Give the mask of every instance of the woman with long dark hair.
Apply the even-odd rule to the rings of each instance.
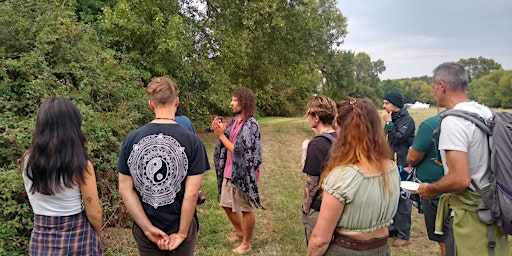
[[[41,104],[37,118],[31,146],[23,156],[22,167],[23,178],[30,203],[34,212],[34,227],[32,231],[29,247],[29,255],[102,255],[102,250],[99,238],[102,221],[102,210],[99,200],[94,169],[88,158],[84,143],[86,139],[81,130],[82,117],[78,109],[69,99],[61,97],[51,97]]]
[[[359,99],[348,97],[337,104],[336,131],[337,139],[331,148],[329,159],[320,177],[320,183],[322,187],[322,202],[317,222],[312,233],[308,248],[308,255],[352,255],[359,256],[390,255],[390,249],[387,242],[388,234],[388,228],[398,207],[400,177],[396,165],[389,160],[390,148],[386,141],[382,128],[381,119],[373,102],[367,98]]]

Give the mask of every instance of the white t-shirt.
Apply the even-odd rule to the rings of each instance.
[[[445,174],[449,172],[449,168],[446,164],[446,150],[454,150],[468,153],[469,167],[472,180],[481,188],[486,187],[489,183],[490,173],[487,172],[489,159],[489,152],[487,135],[474,124],[472,122],[460,117],[452,116],[446,116],[441,123],[441,131],[439,141],[439,148],[445,172]],[[453,109],[459,109],[475,113],[486,119],[491,118],[492,114],[491,110],[487,107],[473,101],[471,102],[463,102],[456,105]],[[469,188],[474,189],[471,183]]]

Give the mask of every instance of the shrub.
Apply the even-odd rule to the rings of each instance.
[[[0,255],[25,255],[27,251],[30,234],[33,224],[32,218],[33,214],[27,198],[23,184],[20,170],[12,166],[11,170],[0,169],[0,201],[2,205],[0,208],[0,238]]]

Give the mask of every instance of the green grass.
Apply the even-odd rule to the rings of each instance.
[[[302,118],[266,118],[260,121],[262,132],[262,138],[264,162],[261,168],[260,184],[260,193],[265,210],[256,210],[257,223],[254,231],[253,246],[253,251],[247,255],[292,255],[305,254],[305,246],[303,240],[303,230],[300,218],[301,190],[304,178],[301,172],[300,162],[301,146],[302,140],[312,136],[312,132]],[[226,237],[234,233],[224,211],[218,206],[216,180],[214,170],[210,170],[204,177],[203,186],[203,191],[207,194],[208,200],[206,204],[199,207],[199,216],[201,224],[201,229],[198,241],[197,255],[229,255],[234,246],[227,242]],[[215,138],[207,137],[204,141],[211,161]]]
[[[305,177],[301,170],[300,162],[302,140],[311,138],[314,134],[305,118],[264,118],[259,121],[261,128],[264,161],[262,166],[259,186],[261,199],[265,210],[256,210],[256,225],[252,242],[253,250],[245,255],[306,255],[306,250],[303,226],[300,219],[300,207],[302,200],[302,189]],[[217,187],[212,154],[217,139],[213,133],[202,133],[200,136],[206,147],[212,169],[205,174],[201,188],[208,198],[206,204],[199,206],[198,211],[200,223],[200,228],[196,255],[207,256],[234,255],[230,252],[236,245],[229,244],[226,238],[234,233],[231,226],[217,200]],[[411,245],[403,248],[392,248],[392,254],[400,256],[411,255],[440,255],[437,244],[428,240],[425,230],[423,216],[418,214],[413,208],[411,235]],[[103,241],[107,255],[137,255],[136,245],[133,241],[130,230],[124,229],[109,229],[104,232]],[[416,123],[416,128],[425,119],[438,113],[435,108],[423,110],[411,110],[410,112]]]

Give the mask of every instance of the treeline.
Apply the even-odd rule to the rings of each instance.
[[[244,1],[231,0],[187,1],[148,0],[144,1],[116,0],[26,1],[6,0],[0,2],[0,184],[0,255],[25,255],[32,222],[32,215],[24,190],[19,168],[20,158],[29,145],[39,104],[46,98],[53,95],[66,96],[78,105],[84,117],[83,130],[87,137],[88,154],[96,169],[106,226],[125,226],[128,218],[121,203],[117,190],[116,161],[122,139],[129,131],[152,119],[152,115],[148,108],[144,88],[153,76],[169,76],[180,86],[180,100],[183,110],[199,128],[208,126],[212,114],[230,115],[229,102],[233,89],[242,85],[251,88],[258,98],[258,116],[291,116],[301,114],[306,100],[326,87],[335,92],[338,84],[347,91],[356,87],[352,62],[370,62],[369,55],[336,50],[346,34],[346,21],[333,0],[303,1],[286,0]],[[366,72],[361,76],[370,75],[376,81],[376,74]],[[340,57],[347,61],[339,65]]]
[[[475,100],[490,107],[497,108],[512,108],[512,70],[503,70],[502,65],[496,62],[492,59],[481,57],[476,58],[463,58],[458,61],[465,67],[470,77],[470,83],[468,87],[468,94],[470,99]],[[389,91],[398,91],[402,93],[405,102],[412,103],[418,101],[435,105],[431,83],[432,77],[426,76],[421,77],[409,78],[390,80],[385,80],[380,82],[378,87],[379,95]]]
[[[419,100],[427,102],[431,99],[428,78],[380,81],[379,76],[386,68],[382,60],[372,61],[368,53],[339,50],[347,31],[347,21],[333,0],[300,1],[288,0],[243,1],[239,0],[183,0],[179,1],[157,0],[83,0],[57,1],[35,0],[24,1],[0,0],[0,144],[0,255],[25,254],[32,222],[32,215],[24,190],[19,168],[20,157],[30,144],[36,114],[40,103],[51,95],[66,96],[76,103],[84,117],[83,130],[87,137],[88,153],[96,168],[106,226],[124,226],[128,218],[120,201],[117,189],[116,161],[122,139],[131,130],[149,121],[153,117],[147,105],[144,87],[154,76],[168,76],[177,82],[180,88],[180,102],[184,111],[199,129],[208,127],[212,115],[230,115],[229,101],[234,87],[245,86],[251,88],[257,96],[258,116],[292,116],[301,115],[306,102],[315,94],[326,94],[337,100],[347,95],[358,97],[369,97],[379,104],[385,92],[395,89],[404,93],[408,101]],[[471,91],[480,100],[493,100],[492,106],[512,106],[510,94],[510,73],[506,71],[490,72],[483,76],[473,82],[476,89]]]

